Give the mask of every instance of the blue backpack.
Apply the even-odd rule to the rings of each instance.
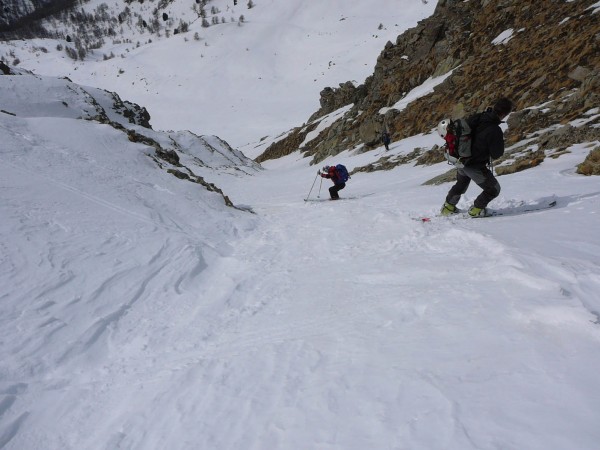
[[[336,165],[336,170],[339,180],[344,183],[347,182],[350,177],[348,172],[345,166],[341,164],[337,164],[339,165]]]

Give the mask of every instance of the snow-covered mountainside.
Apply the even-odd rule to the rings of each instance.
[[[203,186],[205,190],[219,193],[224,204],[232,204],[218,187],[204,181],[202,175],[217,170],[223,173],[234,173],[244,170],[251,173],[259,169],[259,165],[248,159],[240,152],[231,148],[226,142],[215,136],[198,136],[188,131],[168,132],[153,131],[149,122],[150,118],[146,109],[128,101],[124,101],[115,93],[96,88],[77,85],[66,78],[43,77],[19,70],[11,69],[11,74],[0,77],[0,81],[3,91],[2,112],[16,122],[39,118],[70,119],[62,122],[67,128],[80,119],[108,125],[118,132],[117,137],[124,141],[139,143],[138,147],[161,169],[181,179],[192,181]]]

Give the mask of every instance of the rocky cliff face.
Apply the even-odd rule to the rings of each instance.
[[[350,148],[369,149],[380,145],[381,130],[388,129],[394,140],[429,131],[445,116],[457,117],[482,110],[500,96],[508,96],[516,103],[517,111],[510,116],[507,140],[511,145],[534,133],[541,150],[551,145],[563,147],[583,139],[600,139],[597,112],[582,129],[561,131],[561,139],[552,138],[556,128],[540,134],[539,130],[563,124],[582,116],[600,104],[600,12],[596,0],[567,1],[511,0],[440,0],[433,15],[398,37],[395,43],[388,42],[378,58],[374,73],[359,88],[345,83],[336,89],[328,88],[321,93],[321,109],[312,115],[307,125],[293,130],[283,139],[269,147],[257,161],[280,157],[298,150],[298,144],[323,116],[345,105],[354,104],[351,109],[301,150],[312,156],[315,163]],[[414,101],[400,111],[391,107],[413,89],[428,79],[450,73],[430,94]],[[415,158],[422,157],[422,152],[415,152]],[[544,104],[544,109],[534,107]]]

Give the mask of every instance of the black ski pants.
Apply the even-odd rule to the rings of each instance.
[[[338,199],[340,198],[338,192],[343,189],[345,188],[345,183],[339,183],[341,184],[336,184],[330,187],[329,190],[330,195],[331,199]]]
[[[458,169],[457,176],[457,180],[454,186],[450,190],[446,198],[446,202],[450,204],[455,205],[459,202],[460,198],[467,190],[472,179],[483,191],[475,200],[473,206],[480,208],[485,208],[495,198],[499,195],[501,189],[499,184],[492,172],[487,166],[466,166]]]

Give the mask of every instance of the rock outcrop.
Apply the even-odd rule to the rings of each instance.
[[[564,147],[579,140],[573,133],[565,131],[562,139],[537,132],[541,129],[553,128],[552,132],[600,105],[600,14],[594,0],[572,2],[525,0],[517,2],[505,0],[440,0],[433,15],[398,37],[395,43],[388,42],[378,58],[374,73],[358,88],[346,82],[337,89],[327,88],[321,92],[321,109],[312,115],[307,125],[296,128],[266,150],[260,159],[276,158],[299,150],[299,143],[305,143],[300,150],[311,156],[313,164],[347,149],[367,150],[379,146],[382,129],[387,129],[395,141],[417,134],[430,132],[443,117],[457,117],[482,110],[500,96],[508,96],[516,103],[517,111],[510,116],[507,144],[514,144],[534,132],[542,150],[554,146]],[[344,115],[308,143],[301,137],[326,114],[348,105],[353,105]],[[409,93],[428,79],[448,75],[432,92],[411,102],[401,110],[393,107]],[[584,126],[590,129],[599,123],[598,117],[593,118]]]

